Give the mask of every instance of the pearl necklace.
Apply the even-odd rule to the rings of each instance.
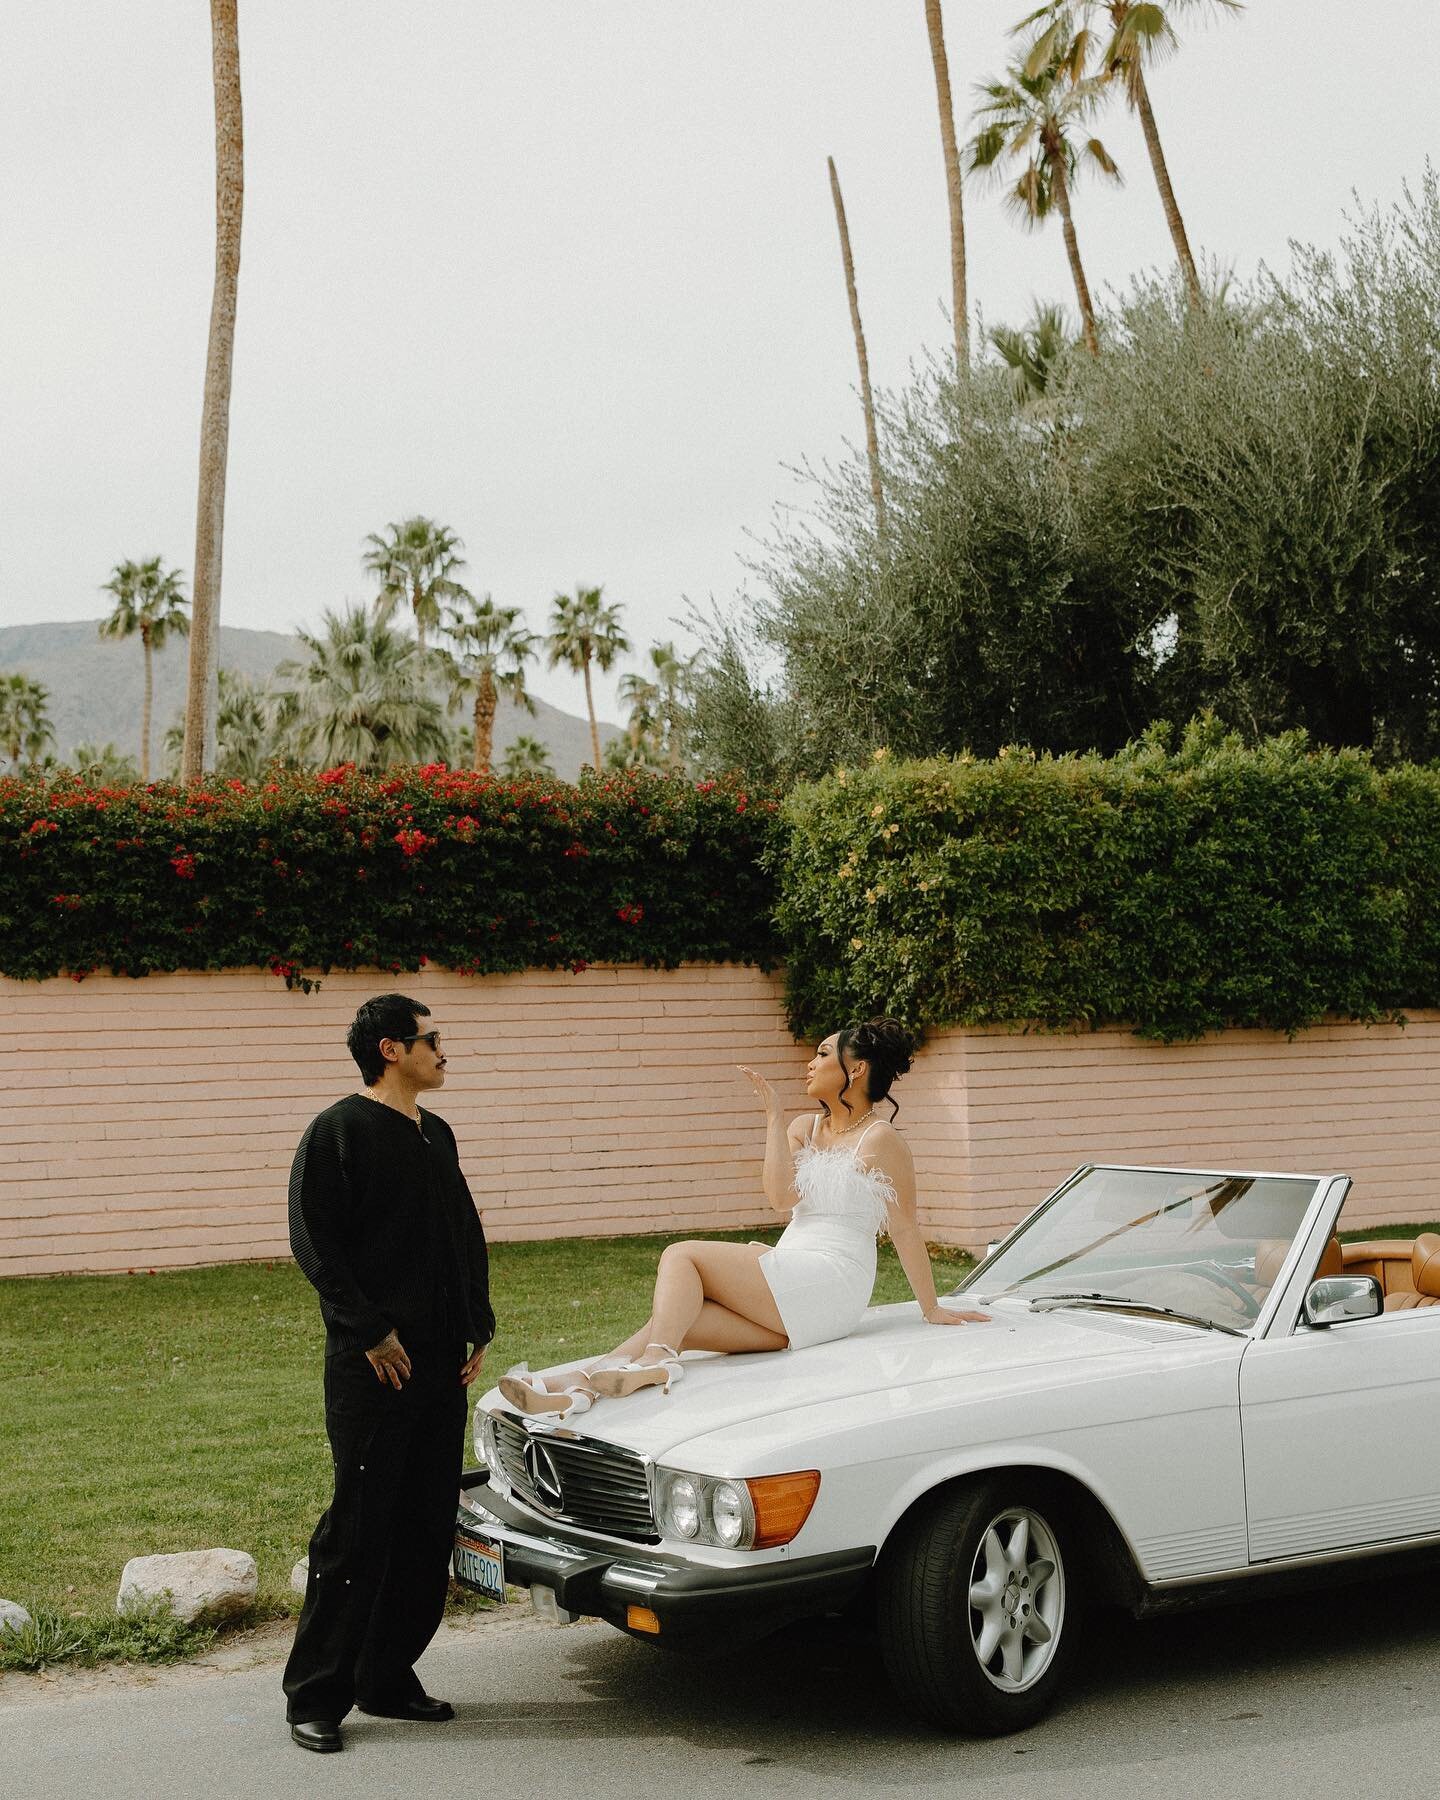
[[[860,1118],[854,1121],[841,1132],[837,1133],[831,1128],[831,1137],[841,1137],[849,1135],[859,1129],[877,1110],[873,1104]],[[825,1148],[835,1147],[833,1145],[819,1146]]]

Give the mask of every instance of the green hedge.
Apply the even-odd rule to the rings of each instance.
[[[584,778],[578,787],[537,778],[509,781],[433,766],[378,780],[345,768],[254,783],[215,782],[208,788],[95,788],[78,779],[0,781],[0,973],[33,978],[105,968],[137,976],[157,970],[268,966],[292,984],[331,967],[413,970],[428,960],[473,974],[613,961],[669,966],[688,960],[775,963],[774,892],[763,854],[777,827],[776,801],[732,780],[704,783],[631,772]]]
[[[1299,733],[1246,750],[1211,724],[1198,724],[1172,752],[1164,726],[1112,759],[1002,753],[996,761],[877,762],[793,790],[782,810],[786,828],[779,920],[786,946],[792,1025],[809,1036],[882,1006],[920,1028],[1017,1020],[1055,1027],[1123,1021],[1162,1041],[1192,1038],[1227,1024],[1297,1030],[1330,1014],[1367,1021],[1398,1018],[1403,1006],[1440,1005],[1440,771],[1410,766],[1380,773],[1362,752],[1312,753]]]

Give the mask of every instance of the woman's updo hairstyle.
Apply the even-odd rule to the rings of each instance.
[[[838,1098],[848,1111],[854,1111],[845,1097],[850,1084],[849,1055],[868,1064],[869,1090],[872,1104],[888,1099],[892,1109],[892,1122],[898,1114],[898,1104],[889,1093],[893,1083],[910,1069],[916,1046],[914,1036],[896,1020],[881,1016],[844,1028],[837,1035],[836,1053],[847,1078]]]

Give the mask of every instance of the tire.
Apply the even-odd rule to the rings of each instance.
[[[1079,1636],[1079,1561],[1069,1523],[1062,1518],[1054,1495],[1020,1477],[997,1477],[962,1483],[941,1491],[904,1520],[884,1552],[878,1573],[877,1618],[884,1664],[899,1695],[919,1716],[948,1731],[993,1737],[1025,1729],[1045,1715],[1061,1688]]]

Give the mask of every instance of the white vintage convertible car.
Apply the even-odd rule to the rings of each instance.
[[[688,1356],[676,1389],[602,1402],[569,1427],[538,1427],[490,1391],[477,1407],[477,1445],[486,1467],[467,1476],[457,1523],[455,1573],[482,1592],[519,1584],[557,1619],[590,1614],[663,1645],[759,1634],[803,1617],[869,1606],[896,1689],[929,1720],[955,1730],[995,1734],[1032,1724],[1052,1701],[1083,1642],[1085,1605],[1116,1602],[1140,1614],[1370,1560],[1383,1576],[1440,1544],[1440,1235],[1342,1246],[1337,1235],[1348,1177],[1093,1166],[1077,1171],[984,1260],[951,1297],[990,1313],[991,1322],[948,1331],[923,1324],[913,1304],[873,1308],[850,1338],[795,1352],[738,1357]]]

